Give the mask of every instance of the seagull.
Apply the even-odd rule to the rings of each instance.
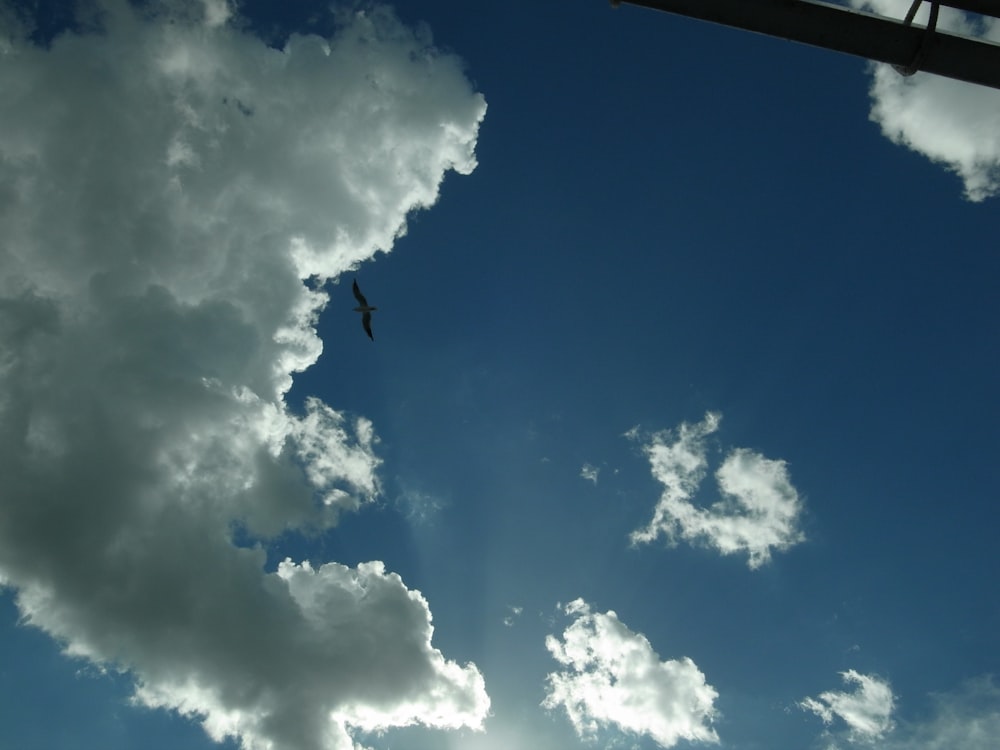
[[[353,310],[362,313],[362,324],[365,331],[369,337],[374,341],[374,337],[371,328],[371,312],[377,310],[377,308],[369,305],[366,299],[360,290],[355,278],[353,285],[353,293],[360,305]]]

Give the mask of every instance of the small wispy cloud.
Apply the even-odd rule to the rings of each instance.
[[[507,609],[509,613],[503,617],[503,624],[507,627],[512,627],[517,619],[519,618],[523,611],[522,606],[508,605]]]
[[[828,725],[832,723],[835,717],[839,718],[849,727],[848,740],[854,742],[868,742],[879,739],[893,728],[892,714],[895,704],[893,692],[888,682],[875,676],[860,674],[852,669],[840,674],[846,684],[855,686],[854,691],[829,691],[821,693],[817,698],[806,697],[798,706],[817,715]]]
[[[932,694],[930,712],[916,722],[903,722],[884,744],[885,750],[996,750],[1000,731],[1000,689],[991,675],[985,675],[966,681],[956,690]]]
[[[690,658],[662,661],[644,635],[632,631],[619,620],[615,612],[594,613],[585,601],[578,599],[563,607],[564,613],[575,618],[560,637],[548,635],[545,648],[566,669],[548,674],[544,707],[550,709],[563,708],[579,737],[589,738],[606,728],[647,736],[664,748],[672,747],[682,740],[709,742],[719,742],[712,723],[718,714],[713,704],[719,695]]]
[[[584,463],[581,469],[580,476],[585,480],[589,481],[595,485],[598,483],[600,469],[588,463]]]
[[[893,719],[897,699],[888,683],[877,677],[865,675],[850,670],[841,674],[845,682],[855,686],[853,691],[827,691],[814,698],[807,698],[795,705],[820,717],[826,725],[834,727],[825,732],[824,739],[832,750],[846,743],[884,750],[995,750],[1000,732],[1000,689],[990,674],[968,680],[952,691],[931,693],[929,709],[914,719]],[[839,718],[842,728],[835,727]]]
[[[435,494],[412,488],[404,488],[397,497],[395,503],[398,510],[411,522],[420,524],[429,522],[446,507],[446,501],[439,496]]]
[[[700,423],[683,423],[674,431],[656,432],[646,439],[643,450],[649,460],[653,475],[664,487],[650,522],[630,535],[632,545],[652,542],[662,535],[672,541],[680,539],[713,547],[723,554],[747,553],[749,568],[755,569],[768,562],[773,551],[786,549],[804,540],[804,535],[797,526],[802,507],[798,493],[791,483],[784,461],[769,459],[751,450],[740,448],[730,451],[715,473],[716,484],[724,498],[708,507],[697,506],[692,500],[708,470],[706,438],[718,429],[722,416],[709,411]],[[643,440],[642,433],[635,428],[625,434],[634,440]]]

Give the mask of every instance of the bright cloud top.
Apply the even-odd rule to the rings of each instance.
[[[966,197],[976,202],[1000,192],[1000,91],[925,73],[918,73],[911,77],[903,77],[889,65],[873,64],[872,102],[871,119],[881,127],[883,134],[895,143],[906,146],[946,166],[963,180]],[[941,6],[937,27],[941,30],[1000,43],[1000,19],[982,17],[981,23],[973,23],[965,13]],[[894,18],[903,18],[911,4],[910,0],[851,0],[851,5]],[[926,24],[929,3],[925,3],[914,19],[915,23]]]
[[[889,683],[876,677],[861,674],[853,670],[842,673],[844,683],[856,685],[854,692],[826,691],[815,698],[807,698],[799,703],[800,707],[816,714],[827,724],[831,723],[836,715],[848,725],[850,731],[849,738],[853,741],[868,741],[880,738],[893,727],[892,714],[894,707],[894,697]]]
[[[612,725],[623,731],[648,736],[665,749],[676,745],[680,740],[718,742],[718,737],[711,724],[717,713],[713,705],[718,694],[690,658],[662,661],[644,636],[633,632],[619,620],[615,612],[592,613],[588,604],[580,598],[565,606],[564,611],[575,618],[560,638],[551,635],[546,638],[546,648],[566,670],[549,674],[547,678],[547,694],[542,706],[549,709],[563,708],[579,736],[593,736],[599,729]]]
[[[347,749],[354,745],[348,731],[419,722],[441,727],[480,726],[490,704],[478,669],[449,662],[431,644],[431,613],[424,598],[376,561],[353,567],[287,562],[267,573],[264,550],[237,547],[233,535],[266,537],[292,529],[324,529],[379,494],[377,436],[371,421],[347,416],[312,398],[297,415],[283,401],[293,374],[313,364],[322,350],[313,325],[328,296],[302,282],[311,275],[331,279],[391,244],[404,230],[408,211],[433,204],[446,171],[469,172],[485,101],[471,89],[456,59],[440,53],[383,8],[345,15],[333,39],[297,36],[279,51],[235,29],[223,0],[147,4],[141,17],[123,0],[101,2],[102,34],[61,35],[43,50],[15,35],[0,42],[0,419],[0,580],[15,588],[23,618],[66,644],[66,651],[135,675],[137,701],[197,715],[214,738],[236,734],[246,748]]]
[[[679,538],[692,542],[703,542],[725,555],[746,552],[750,569],[756,569],[770,560],[772,550],[785,550],[805,539],[797,524],[802,507],[797,491],[791,484],[784,461],[768,459],[758,453],[742,448],[731,450],[715,473],[716,482],[724,498],[705,509],[691,502],[708,470],[706,437],[717,431],[722,415],[708,412],[701,422],[694,424],[682,423],[676,431],[664,431],[653,434],[642,448],[650,461],[653,476],[665,487],[649,524],[630,535],[632,544],[648,543],[663,535],[672,540]],[[638,430],[634,428],[626,435],[635,440],[642,439]]]

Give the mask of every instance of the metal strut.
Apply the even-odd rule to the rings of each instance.
[[[1000,46],[982,38],[971,38],[937,29],[939,6],[943,5],[970,13],[1000,18],[1000,0],[932,0],[927,28],[912,25],[922,0],[914,0],[906,21],[897,20],[864,11],[858,11],[822,0],[610,0],[612,6],[633,5],[686,16],[854,55],[892,65],[904,75],[919,71],[1000,89]]]
[[[940,3],[933,0],[931,4],[928,23],[921,38],[917,49],[910,63],[906,65],[892,65],[894,69],[904,77],[909,77],[918,71],[931,45],[933,44]],[[914,0],[903,21],[903,26],[910,26],[923,0]]]

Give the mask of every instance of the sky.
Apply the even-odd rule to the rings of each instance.
[[[547,0],[531,3],[161,0],[66,3],[1,0],[0,41],[0,749],[424,750],[719,747],[728,750],[988,750],[1000,734],[998,463],[1000,92],[918,73],[910,78],[857,58],[603,0]],[[1000,42],[1000,22],[942,10],[939,27]],[[372,306],[373,341],[364,334],[350,287],[355,279]],[[910,3],[879,0],[854,6],[900,19]]]

